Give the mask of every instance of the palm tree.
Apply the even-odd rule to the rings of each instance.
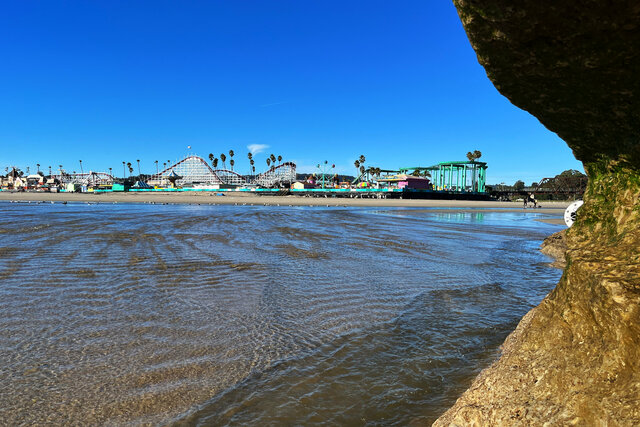
[[[366,163],[365,162],[366,159],[364,155],[360,155],[359,160],[360,164]]]
[[[215,158],[215,156],[212,162],[212,165],[214,169],[217,169],[218,165],[218,160],[219,162],[218,158]]]
[[[223,165],[223,169],[226,169],[226,165],[225,163],[226,159],[226,155],[223,153],[221,153],[220,158],[221,162],[222,160]]]
[[[38,162],[37,165],[37,173],[41,172],[40,171],[40,170],[39,167],[40,169],[40,165]]]
[[[277,158],[278,162],[278,164],[281,164],[282,160],[282,156],[280,154]]]
[[[276,156],[273,154],[270,155],[271,162],[275,167],[276,160]]]
[[[83,174],[82,160],[79,160],[80,165],[81,169],[81,173]]]
[[[136,160],[138,167],[139,176],[141,175],[140,168],[140,160],[138,159]]]
[[[126,176],[126,172],[125,167],[126,162],[124,161],[122,161],[123,169],[123,180]]]
[[[233,150],[229,150],[230,162],[231,169],[233,172],[233,167],[235,163],[233,159],[234,154],[235,154]]]
[[[48,166],[49,170],[49,177],[53,176],[52,175],[52,167],[50,166]]]
[[[212,161],[213,163],[214,155],[212,153],[209,153],[208,157],[211,163]]]
[[[111,176],[113,176],[112,171],[112,167],[107,168],[109,169],[109,172]]]
[[[478,150],[474,150],[473,152],[469,152],[467,153],[467,157],[469,161],[474,162],[482,156],[482,153]]]
[[[271,161],[271,159],[269,158],[267,158],[266,161],[268,167],[270,167]]]
[[[251,159],[250,162],[252,173],[254,176],[255,174],[255,168],[254,163],[255,163],[253,159]]]
[[[155,160],[154,162],[156,166],[156,172],[157,170],[156,176],[160,175],[159,174],[158,161],[159,160]]]
[[[360,169],[360,164],[359,160],[355,160],[357,161],[354,161],[354,165],[356,169],[356,176],[357,178],[359,167]]]

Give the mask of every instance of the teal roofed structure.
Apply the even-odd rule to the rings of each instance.
[[[486,175],[487,163],[476,161],[448,161],[446,162],[441,162],[435,165],[427,167],[408,167],[399,169],[399,173],[406,173],[410,171],[429,171],[434,190],[442,191],[461,192],[482,193],[486,192]]]

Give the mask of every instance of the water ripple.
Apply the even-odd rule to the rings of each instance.
[[[509,214],[436,212],[406,209],[279,208],[274,207],[2,204],[0,262],[0,418],[5,424],[138,424],[176,423],[181,425],[398,424],[432,421],[468,384],[472,377],[496,356],[499,344],[527,310],[540,301],[556,282],[560,272],[548,268],[536,245],[556,228]]]

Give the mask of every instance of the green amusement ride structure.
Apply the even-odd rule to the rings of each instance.
[[[461,192],[484,193],[486,190],[486,175],[487,163],[471,160],[473,161],[455,161],[441,162],[435,165],[427,167],[408,167],[399,169],[399,173],[408,173],[409,171],[428,172],[430,175],[434,190],[452,192]]]

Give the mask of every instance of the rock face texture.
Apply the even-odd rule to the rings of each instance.
[[[566,251],[567,253],[566,229],[553,234],[544,240],[540,247],[540,251],[546,255],[555,259],[550,265],[552,267],[564,269],[566,266]]]
[[[640,146],[638,142],[638,130],[640,126],[640,101],[638,97],[640,61],[640,2],[615,0],[611,1],[591,0],[558,2],[491,0],[453,0],[479,61],[498,90],[518,106],[529,112],[569,144],[578,159],[585,162],[592,162],[602,158],[622,158],[636,165],[640,164]]]
[[[559,283],[540,305],[525,316],[517,328],[505,341],[501,358],[478,376],[470,388],[434,425],[640,425],[640,1],[516,2],[501,0],[453,0],[472,45],[495,87],[516,105],[528,111],[568,143],[578,159],[583,161],[590,181],[576,223],[566,234],[566,267]]]

